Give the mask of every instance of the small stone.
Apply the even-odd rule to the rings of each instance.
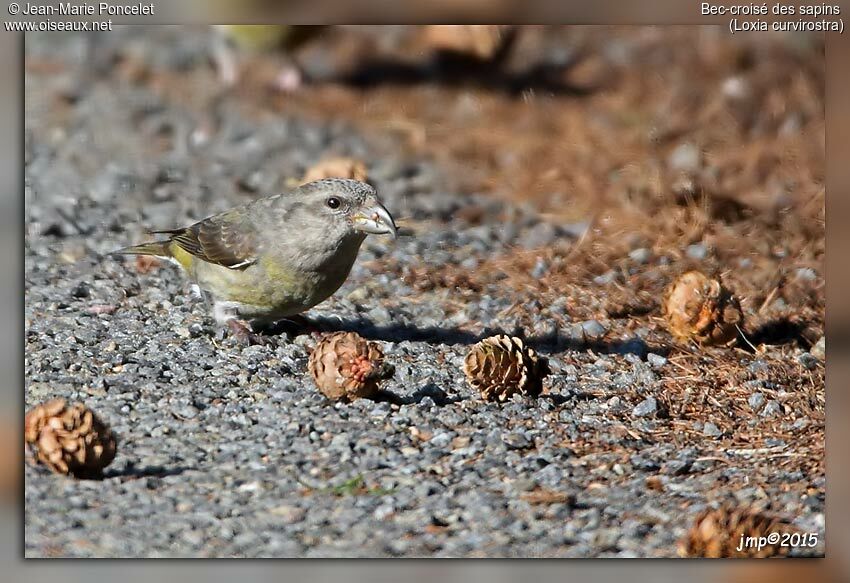
[[[269,512],[280,519],[280,521],[286,524],[291,524],[302,521],[306,515],[306,510],[297,506],[287,505],[281,505],[270,510]]]
[[[699,150],[694,144],[688,143],[683,143],[676,147],[671,153],[668,158],[668,165],[672,170],[680,172],[694,172],[698,170],[700,166],[701,154]]]
[[[448,446],[451,441],[452,437],[449,433],[443,432],[435,435],[429,440],[429,444],[430,444],[437,448],[444,448]]]
[[[804,268],[800,268],[796,270],[796,279],[804,281],[813,281],[817,279],[817,272],[810,268],[806,267]]]
[[[589,320],[582,323],[581,326],[584,337],[589,340],[597,340],[602,338],[607,332],[607,328],[597,320]]]
[[[812,370],[816,368],[820,362],[819,359],[810,353],[804,353],[798,356],[798,362],[808,370]]]
[[[650,260],[651,256],[651,251],[646,248],[639,248],[631,251],[629,254],[630,259],[640,264],[645,264]]]
[[[767,418],[772,417],[778,415],[782,413],[782,408],[779,402],[775,400],[771,400],[767,402],[767,403],[761,413],[761,416]]]
[[[507,434],[503,437],[503,441],[510,449],[526,449],[534,446],[534,442],[524,433],[515,432]]]
[[[75,286],[71,293],[73,297],[80,299],[90,297],[90,287],[86,282],[82,282]]]
[[[531,272],[531,277],[534,279],[540,279],[545,275],[548,270],[548,263],[542,258],[538,258]]]
[[[675,476],[685,475],[690,472],[693,462],[687,459],[685,460],[672,460],[664,464],[662,470],[665,474]]]
[[[186,419],[186,420],[195,418],[199,414],[199,410],[195,406],[188,404],[183,405],[179,405],[173,408],[173,414],[177,417],[181,419]]]
[[[635,417],[643,417],[648,416],[654,414],[657,410],[657,400],[653,397],[649,397],[643,401],[636,406],[634,408],[632,412]]]
[[[390,517],[394,513],[394,509],[392,505],[386,504],[378,507],[373,513],[373,517],[377,520],[384,520]]]
[[[686,253],[689,258],[696,260],[704,260],[708,253],[706,246],[702,244],[691,244],[686,249]]]
[[[710,437],[718,437],[722,435],[722,431],[713,423],[710,422],[706,422],[703,427],[703,435]]]
[[[634,468],[644,471],[652,472],[658,470],[660,467],[659,463],[654,460],[646,458],[642,456],[638,455],[632,455],[630,458],[630,462]]]
[[[653,353],[649,353],[647,356],[647,362],[654,368],[660,368],[667,364],[668,360],[663,356]]]
[[[594,277],[593,281],[597,285],[606,285],[612,282],[616,277],[617,273],[613,270],[610,270],[605,273],[601,275]]]
[[[740,101],[748,98],[751,96],[752,92],[749,82],[742,76],[733,76],[725,79],[721,86],[721,90],[724,97],[730,100]]]
[[[545,222],[541,222],[530,229],[520,238],[519,243],[523,248],[530,249],[544,247],[551,245],[557,237],[557,230],[552,224]]]
[[[753,411],[757,411],[761,409],[765,402],[765,398],[763,394],[756,392],[750,396],[748,402]]]
[[[463,269],[471,271],[477,269],[479,265],[479,260],[471,256],[461,261],[460,265]]]
[[[792,425],[792,429],[797,430],[801,430],[807,427],[810,423],[808,419],[802,418],[798,418]]]
[[[419,407],[424,408],[431,408],[435,406],[434,400],[429,396],[425,396],[420,399],[418,403]]]

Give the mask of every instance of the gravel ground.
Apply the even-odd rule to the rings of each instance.
[[[586,224],[547,224],[529,207],[453,190],[454,180],[429,159],[401,154],[390,136],[368,136],[348,124],[241,107],[237,99],[219,99],[213,107],[200,107],[191,94],[177,99],[153,79],[139,80],[128,67],[79,82],[85,55],[83,36],[28,35],[26,90],[26,407],[56,396],[86,402],[120,435],[119,454],[101,482],[66,479],[26,465],[25,555],[29,557],[419,557],[670,557],[694,514],[722,495],[722,484],[737,484],[732,494],[740,503],[769,502],[804,530],[824,533],[824,476],[783,470],[782,455],[802,455],[793,441],[711,455],[705,449],[723,431],[709,421],[686,428],[704,437],[704,447],[682,442],[657,393],[677,373],[669,351],[648,332],[621,329],[599,344],[613,323],[593,319],[561,326],[564,305],[520,304],[493,279],[477,290],[422,289],[421,276],[452,265],[472,274],[484,259],[578,239]],[[168,264],[140,270],[134,261],[104,257],[107,252],[143,239],[145,229],[176,227],[279,189],[329,152],[362,158],[387,208],[410,223],[417,234],[394,242],[370,236],[346,285],[309,314],[326,326],[354,330],[381,343],[397,374],[385,385],[392,398],[334,405],[317,392],[305,371],[312,335],[271,335],[269,345],[244,347],[218,334],[202,300],[193,297],[180,273]],[[547,393],[536,401],[517,398],[503,405],[482,402],[465,383],[459,367],[470,344],[495,331],[524,332],[552,364]],[[125,52],[176,75],[205,70],[199,94],[216,90],[200,33],[172,36],[169,50],[134,32],[118,31]],[[753,398],[744,426],[757,433],[763,419],[782,414],[777,394],[795,388],[773,385]],[[823,368],[805,349],[788,347],[778,358]],[[769,356],[744,359],[753,372],[769,365]],[[457,210],[472,206],[481,209],[473,224]],[[537,278],[548,266],[540,262],[528,276]]]

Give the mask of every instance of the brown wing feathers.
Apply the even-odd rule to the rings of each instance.
[[[257,244],[253,225],[238,212],[228,212],[201,221],[187,228],[162,231],[156,233],[172,235],[171,240],[189,253],[205,261],[234,269],[243,269],[257,261]]]

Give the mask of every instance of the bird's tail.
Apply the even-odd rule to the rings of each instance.
[[[127,247],[113,251],[110,255],[150,255],[162,257],[171,257],[170,244],[170,240],[165,240],[161,241],[155,241]]]

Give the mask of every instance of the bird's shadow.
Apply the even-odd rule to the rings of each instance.
[[[312,316],[308,321],[310,326],[322,332],[355,332],[367,339],[388,342],[421,342],[437,345],[472,345],[488,337],[500,334],[506,334],[522,338],[525,344],[542,354],[551,354],[569,351],[590,351],[602,354],[635,354],[644,360],[649,352],[667,356],[670,348],[662,346],[652,346],[638,339],[614,340],[579,338],[571,336],[566,336],[558,331],[546,335],[526,336],[521,329],[508,330],[499,328],[486,328],[479,333],[454,327],[434,326],[420,327],[402,323],[396,323],[385,325],[377,325],[364,318],[343,319],[321,316]],[[267,331],[272,334],[289,333],[302,333],[304,328],[293,328],[292,323],[282,322]]]
[[[413,63],[383,58],[373,58],[362,61],[354,70],[338,75],[334,80],[350,86],[365,89],[381,85],[401,85],[408,86],[432,83],[456,87],[477,87],[516,96],[528,91],[537,91],[556,95],[583,96],[593,93],[593,89],[568,84],[563,81],[564,73],[571,65],[556,63],[539,63],[521,71],[511,71],[492,63],[445,52],[426,63]]]
[[[387,402],[396,405],[411,405],[421,403],[426,397],[431,399],[435,405],[440,407],[461,401],[462,397],[455,395],[450,395],[443,389],[432,383],[428,383],[409,395],[400,395],[388,390],[380,390],[372,399],[378,402]]]
[[[752,350],[749,345],[751,344],[757,346],[764,344],[769,345],[794,344],[807,350],[813,342],[804,335],[806,328],[805,322],[796,321],[786,318],[781,318],[764,323],[754,330],[748,336],[749,342],[738,342],[743,348]]]
[[[181,466],[170,467],[154,466],[137,467],[131,464],[127,464],[125,468],[109,470],[104,471],[100,479],[105,479],[118,478],[122,481],[127,481],[145,478],[161,478],[171,476],[180,475],[192,468]]]

